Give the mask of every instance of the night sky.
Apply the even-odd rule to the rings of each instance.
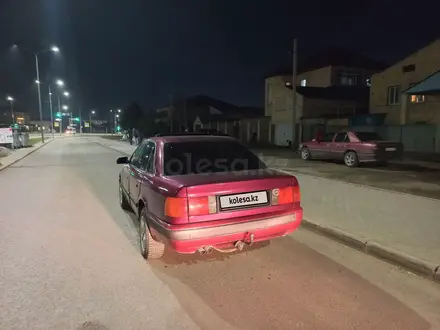
[[[390,63],[423,46],[439,36],[440,26],[437,22],[440,4],[419,2],[415,4],[393,1],[307,1],[297,2],[285,0],[260,1],[234,0],[0,0],[0,96],[11,94],[17,99],[16,106],[37,115],[38,111],[35,78],[34,60],[31,54],[11,50],[12,43],[35,50],[56,43],[63,52],[57,56],[50,54],[41,55],[41,80],[47,83],[59,77],[65,80],[76,101],[80,100],[85,113],[95,107],[103,116],[112,108],[124,108],[135,100],[145,109],[166,105],[170,94],[180,97],[203,94],[241,105],[263,106],[264,92],[264,75],[291,62],[290,53],[293,37],[298,38],[298,51],[301,58],[327,47],[342,47]],[[76,110],[80,103],[71,103]],[[47,94],[47,87],[43,86],[42,92]]]

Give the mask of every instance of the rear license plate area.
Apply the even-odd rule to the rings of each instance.
[[[255,207],[264,206],[269,204],[269,199],[267,191],[258,191],[254,192],[235,194],[229,195],[219,196],[219,201],[221,211],[238,209]]]

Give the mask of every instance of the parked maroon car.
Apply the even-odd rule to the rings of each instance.
[[[301,144],[299,149],[302,160],[321,159],[328,159],[343,160],[346,165],[350,167],[355,167],[364,162],[369,162],[386,163],[387,161],[401,159],[403,155],[403,144],[399,142],[387,141],[383,141],[379,134],[374,132],[340,132],[336,133],[330,133],[312,140],[312,141]]]
[[[210,253],[214,250],[225,252],[243,249],[246,245],[286,235],[294,231],[300,225],[302,218],[299,186],[295,177],[270,169],[255,155],[235,139],[227,136],[217,136],[202,134],[186,134],[173,136],[159,136],[143,141],[130,158],[122,157],[117,160],[117,164],[125,164],[119,175],[119,196],[121,207],[132,210],[139,216],[139,232],[141,253],[145,259],[160,258],[163,254],[166,245],[180,253]]]

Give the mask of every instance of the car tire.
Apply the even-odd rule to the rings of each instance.
[[[303,147],[300,152],[301,158],[301,159],[306,161],[311,160],[311,154],[309,148],[305,147]]]
[[[119,202],[120,206],[123,210],[127,210],[127,211],[131,210],[131,207],[128,200],[123,191],[123,188],[121,184],[119,184],[119,193],[118,191],[119,197]]]
[[[352,151],[347,151],[344,155],[344,162],[346,166],[351,167],[357,167],[359,164],[358,156],[357,156],[356,152]]]
[[[146,209],[144,208],[140,211],[139,221],[139,235],[140,251],[143,258],[147,260],[156,259],[160,259],[163,255],[165,250],[165,246],[163,243],[155,241],[152,236],[149,229],[146,219],[147,219]]]

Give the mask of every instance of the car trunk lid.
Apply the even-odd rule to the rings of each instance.
[[[187,175],[177,179],[186,187],[189,211],[193,206],[193,201],[199,201],[209,204],[202,206],[206,212],[190,211],[188,217],[190,223],[195,222],[219,220],[234,218],[239,218],[259,214],[274,212],[279,203],[277,194],[284,189],[289,189],[298,188],[298,183],[295,177],[273,170],[264,170],[218,173],[220,174]]]

